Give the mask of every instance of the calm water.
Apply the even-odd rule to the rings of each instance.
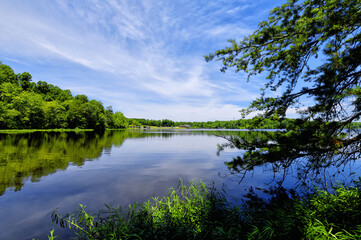
[[[107,204],[125,206],[132,203],[147,201],[150,197],[166,195],[169,188],[176,186],[179,179],[190,180],[203,180],[208,183],[214,182],[217,187],[223,186],[230,199],[239,198],[250,186],[257,187],[264,187],[273,177],[273,172],[257,169],[253,175],[247,177],[240,185],[237,176],[222,177],[230,173],[223,162],[231,160],[235,156],[243,153],[239,150],[229,149],[217,156],[217,145],[227,141],[213,134],[220,132],[200,131],[107,131],[103,133],[84,132],[80,133],[42,133],[20,134],[0,134],[0,239],[46,239],[50,229],[55,228],[55,235],[61,235],[63,240],[68,237],[62,229],[55,225],[51,224],[49,213],[57,207],[61,213],[73,212],[80,203],[85,204],[89,212],[95,212]],[[228,131],[224,134],[248,135],[247,132]],[[286,184],[292,185],[294,180],[290,179]]]

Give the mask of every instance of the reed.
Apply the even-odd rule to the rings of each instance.
[[[213,187],[207,187],[202,181],[185,183],[181,179],[178,187],[170,189],[168,195],[162,198],[155,197],[140,205],[131,205],[125,210],[118,207],[107,206],[97,214],[89,214],[82,204],[74,213],[61,216],[56,209],[51,215],[52,221],[65,228],[75,228],[75,239],[361,239],[361,193],[358,181],[354,187],[345,188],[341,185],[336,186],[333,192],[329,192],[318,190],[311,194],[301,197],[293,192],[281,188],[272,190],[270,199],[262,199],[252,194],[239,205],[230,204],[224,194]]]

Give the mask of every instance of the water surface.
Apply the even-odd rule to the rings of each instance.
[[[93,212],[103,208],[104,204],[119,205],[125,207],[129,204],[146,201],[153,196],[161,196],[166,195],[169,188],[177,186],[179,179],[188,180],[202,180],[208,183],[214,183],[219,189],[223,186],[230,199],[239,198],[251,185],[255,188],[263,188],[274,176],[271,171],[265,171],[261,168],[257,169],[252,176],[247,177],[240,185],[237,176],[223,177],[230,173],[223,162],[229,161],[235,156],[243,153],[239,150],[229,149],[217,156],[217,145],[227,141],[214,135],[221,131],[141,131],[124,130],[120,131],[107,131],[103,133],[87,132],[40,132],[24,134],[0,134],[0,239],[45,239],[50,229],[55,228],[55,235],[61,235],[63,240],[70,236],[57,226],[52,224],[48,214],[57,207],[63,213],[74,211],[80,203],[87,206],[88,211]],[[245,137],[249,136],[249,132],[231,131],[222,131],[228,135],[233,134]],[[285,183],[292,186],[294,179]]]
[[[52,225],[48,213],[57,207],[64,213],[75,210],[79,203],[85,204],[90,212],[103,208],[104,203],[125,206],[132,203],[147,201],[150,197],[165,195],[170,187],[176,186],[180,177],[185,180],[200,179],[209,182],[215,181],[218,185],[228,180],[219,177],[218,173],[226,170],[223,163],[227,158],[231,158],[232,151],[217,157],[217,144],[222,142],[221,138],[215,137],[211,132],[172,132],[106,131],[105,133],[83,132],[56,133],[42,132],[23,134],[0,134],[0,222],[0,239],[30,239],[34,238],[45,239],[48,231],[55,227],[57,235],[63,233],[57,227]]]

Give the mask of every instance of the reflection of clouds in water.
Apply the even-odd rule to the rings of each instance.
[[[172,153],[174,154],[179,153],[199,151],[203,153],[208,152],[212,154],[216,152],[217,148],[217,144],[225,141],[224,139],[216,137],[204,135],[191,135],[191,136],[180,134],[165,139],[159,138],[154,138],[130,139],[123,144],[127,144],[127,147],[120,150],[123,154],[129,152],[133,153],[135,151],[143,153]],[[117,155],[116,149],[112,149],[112,157]],[[139,147],[139,143],[145,141],[148,143],[140,145]]]
[[[27,182],[20,192],[7,191],[0,200],[0,216],[7,216],[7,223],[2,224],[1,229],[7,229],[7,231],[2,231],[1,238],[10,239],[23,239],[27,237],[29,232],[44,234],[35,237],[42,239],[53,228],[48,213],[58,207],[61,213],[65,213],[73,211],[77,208],[79,203],[85,204],[90,212],[95,212],[104,207],[104,203],[126,207],[129,203],[143,202],[154,196],[163,196],[167,194],[169,188],[177,186],[179,178],[183,178],[186,182],[193,179],[202,179],[210,182],[218,179],[218,170],[224,167],[222,156],[216,156],[216,146],[222,139],[211,136],[194,136],[178,135],[166,139],[161,137],[151,138],[139,138],[127,139],[121,147],[113,147],[96,160],[85,162],[83,166],[68,166],[67,170],[43,177],[40,182],[36,183]],[[19,223],[18,228],[13,228],[14,223]],[[19,228],[27,230],[19,232]],[[62,233],[57,228],[56,232]]]
[[[89,212],[96,212],[100,209],[104,208],[104,204],[120,205],[124,207],[131,203],[148,201],[152,196],[163,196],[167,194],[169,188],[177,186],[179,178],[183,178],[186,182],[193,179],[202,179],[208,183],[215,182],[216,187],[224,186],[230,197],[238,197],[245,193],[250,186],[262,188],[266,187],[264,183],[269,183],[273,177],[273,171],[264,171],[264,167],[257,167],[253,174],[249,173],[240,185],[237,175],[224,178],[219,177],[218,173],[226,175],[230,173],[224,163],[243,152],[236,149],[228,149],[217,156],[217,144],[222,143],[224,139],[212,136],[179,134],[168,138],[159,137],[139,138],[128,138],[121,147],[112,146],[96,160],[86,162],[80,167],[71,165],[64,171],[59,171],[54,174],[43,177],[40,182],[35,183],[27,182],[20,192],[8,191],[0,198],[0,219],[7,219],[0,224],[0,239],[25,239],[29,232],[42,234],[34,237],[41,239],[46,238],[46,234],[54,227],[51,223],[48,213],[58,207],[61,213],[73,212],[77,207],[79,203],[86,204]],[[293,186],[295,178],[287,178],[284,186]],[[62,234],[61,230],[56,227],[56,234]]]

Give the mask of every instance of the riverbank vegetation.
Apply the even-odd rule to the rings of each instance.
[[[216,120],[216,121],[199,122],[183,121],[174,121],[167,119],[159,120],[132,118],[127,119],[133,126],[154,127],[174,127],[196,129],[286,129],[293,125],[297,123],[297,119],[288,118],[266,119],[260,122],[258,118],[252,119],[243,119],[223,121]],[[354,129],[359,129],[361,126],[361,122],[353,122],[348,126]]]
[[[262,129],[286,129],[298,120],[281,117],[283,118],[268,118],[258,122],[258,119],[244,119],[225,121],[218,121],[196,122],[182,121],[178,122],[168,119],[158,120],[135,118],[127,118],[120,112],[113,112],[111,105],[105,108],[103,104],[96,100],[89,100],[87,96],[83,95],[79,95],[73,96],[69,90],[63,90],[58,87],[43,81],[33,82],[31,74],[27,72],[15,74],[12,68],[0,62],[0,129],[6,130],[13,129],[17,130],[26,129],[103,129],[115,129],[131,127],[173,127],[190,128],[213,129],[223,128],[228,129],[247,129],[251,128]],[[360,128],[360,123],[352,122],[351,126],[355,128]]]
[[[244,119],[229,121],[187,122],[177,122],[168,119],[156,120],[133,118],[128,119],[120,112],[113,112],[111,106],[104,108],[103,104],[96,100],[89,100],[86,95],[79,95],[73,96],[70,90],[63,90],[58,87],[43,81],[33,82],[31,74],[27,72],[15,74],[11,67],[0,62],[0,129],[6,130],[13,129],[17,130],[26,129],[113,129],[132,127],[172,127],[195,128],[204,128],[213,129],[217,128],[240,129],[246,129],[252,127],[252,120],[248,119]],[[269,120],[258,126],[258,128],[269,129],[275,129],[284,128],[292,119],[285,119],[281,121],[275,121]]]
[[[224,121],[216,121],[198,122],[182,121],[178,122],[167,119],[159,120],[143,119],[135,118],[137,119],[129,119],[131,123],[134,120],[139,124],[137,125],[145,126],[168,127],[180,127],[184,128],[207,129],[217,129],[221,128],[226,129],[247,129],[251,128],[254,124],[252,119],[244,119]],[[285,119],[275,121],[271,120],[266,121],[256,127],[259,129],[283,129],[295,119]]]
[[[108,206],[97,214],[88,213],[85,206],[80,205],[79,209],[72,214],[63,216],[56,210],[51,215],[52,221],[65,228],[75,229],[74,239],[218,239],[337,239],[361,239],[361,197],[360,182],[356,181],[355,186],[346,188],[340,185],[336,187],[330,192],[315,189],[312,193],[302,196],[297,195],[292,191],[287,191],[283,188],[273,189],[269,199],[258,198],[253,192],[239,204],[231,203],[222,193],[211,187],[207,187],[203,182],[191,182],[185,185],[181,180],[177,189],[170,189],[168,196],[161,198],[155,197],[147,202],[140,205],[131,205],[126,212],[120,208]]]
[[[111,107],[104,108],[103,104],[96,100],[89,100],[87,96],[83,95],[79,95],[73,96],[69,90],[63,90],[58,87],[43,81],[33,82],[31,74],[27,72],[15,74],[12,68],[0,62],[0,129],[40,129],[69,128],[73,129],[77,128],[84,129],[127,128],[129,123],[121,112],[113,112]]]

